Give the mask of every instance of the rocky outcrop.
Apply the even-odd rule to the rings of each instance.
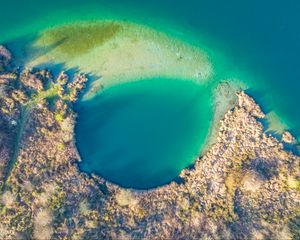
[[[40,91],[44,90],[44,85],[47,78],[49,78],[47,71],[41,71],[38,73],[32,73],[30,70],[26,69],[25,72],[24,70],[20,76],[20,80],[26,88],[30,89],[31,90]]]
[[[282,141],[286,143],[290,143],[289,144],[297,142],[296,141],[296,140],[292,135],[290,132],[285,131],[282,135]]]
[[[15,73],[9,72],[4,71],[4,67],[8,65],[11,59],[11,54],[7,49],[0,45],[0,190],[4,183],[5,175],[8,170],[8,164],[14,153],[14,150],[17,134],[18,125],[17,122],[20,116],[20,112],[19,103],[14,101],[12,96],[14,91],[13,87],[16,82],[17,77]]]
[[[12,59],[12,56],[9,50],[8,50],[2,45],[0,45],[0,69],[4,70],[4,67],[6,67]]]

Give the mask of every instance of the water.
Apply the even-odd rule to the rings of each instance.
[[[159,78],[116,85],[107,89],[92,99],[78,104],[77,109],[79,116],[76,131],[78,149],[83,160],[79,167],[84,171],[96,173],[115,183],[127,187],[142,188],[142,189],[154,187],[167,183],[176,178],[182,169],[192,164],[199,154],[208,133],[209,125],[211,121],[211,98],[208,90],[190,81],[166,79]]]
[[[46,1],[30,0],[21,2],[16,0],[6,1],[1,0],[0,29],[0,40],[9,45],[16,55],[26,55],[21,46],[37,37],[40,30],[58,24],[80,19],[104,19],[111,18],[132,21],[149,25],[161,31],[167,32],[198,46],[205,49],[214,65],[216,72],[214,83],[220,80],[237,78],[248,85],[247,92],[254,97],[269,115],[272,121],[274,115],[281,120],[281,125],[277,122],[271,122],[275,131],[285,128],[290,129],[299,139],[300,133],[300,112],[299,108],[300,84],[300,31],[299,27],[300,17],[300,2],[295,0],[283,2],[270,0],[264,1],[255,0],[243,1],[236,0],[228,1],[189,0],[185,1],[159,0],[148,1],[144,0],[115,0],[109,1],[97,0],[60,0]],[[185,164],[177,168],[176,174]]]

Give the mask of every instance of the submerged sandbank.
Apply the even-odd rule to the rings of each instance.
[[[195,81],[199,83],[203,83],[209,79],[213,73],[213,68],[206,53],[202,51],[197,47],[193,46],[159,31],[156,31],[146,26],[120,21],[97,21],[95,22],[81,22],[59,26],[45,30],[33,44],[34,47],[44,53],[36,58],[31,59],[27,64],[28,67],[40,66],[46,67],[57,64],[63,64],[65,68],[78,68],[80,71],[92,74],[95,80],[92,84],[92,89],[86,96],[90,95],[101,87],[117,84],[115,83],[158,77],[174,78]]]

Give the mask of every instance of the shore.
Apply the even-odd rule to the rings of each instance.
[[[56,79],[47,71],[41,70],[9,73],[5,69],[0,74],[2,91],[1,100],[1,114],[2,126],[9,126],[7,136],[19,136],[19,145],[15,163],[1,184],[6,186],[0,195],[0,238],[16,239],[14,238],[73,239],[137,239],[243,239],[247,238],[260,239],[269,238],[286,239],[299,238],[300,198],[300,157],[287,150],[284,146],[288,143],[297,146],[290,133],[286,132],[282,141],[265,132],[261,120],[266,117],[254,100],[243,92],[236,93],[236,101],[221,119],[218,129],[216,142],[212,144],[203,156],[199,156],[192,167],[182,171],[177,181],[155,189],[144,191],[122,188],[94,175],[89,176],[79,171],[77,164],[80,158],[75,145],[74,130],[76,115],[72,107],[77,95],[84,87],[85,78],[78,76],[73,83],[64,72]],[[12,147],[2,133],[1,143],[7,150],[5,155],[1,155],[1,174],[5,176],[5,168],[13,154],[8,150]],[[30,106],[30,112],[22,127],[22,133],[15,134],[20,124],[18,117],[23,106]]]

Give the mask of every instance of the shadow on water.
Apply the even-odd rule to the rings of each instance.
[[[98,75],[92,72],[87,72],[89,73],[84,73],[85,75],[88,79],[86,86],[84,90],[80,92],[79,97],[79,99],[83,99],[81,98],[87,93],[93,91],[94,86],[93,83],[94,83],[102,79],[102,76],[100,75]],[[97,91],[99,91],[103,90],[104,86],[101,84],[101,80],[100,83],[98,90],[97,88]]]
[[[270,124],[268,120],[266,119],[257,119],[258,123],[259,121],[263,126],[263,132],[274,137],[283,144],[283,146],[284,150],[289,151],[296,155],[300,156],[300,145],[297,143],[289,143],[281,142],[282,137],[282,133],[280,133],[275,130],[270,130],[269,128]],[[287,129],[292,135],[297,137],[300,135],[295,133],[293,130],[294,129]]]
[[[128,96],[118,96],[118,98],[113,101],[110,97],[105,94],[101,94],[97,96],[90,102],[86,102],[75,104],[75,110],[78,114],[79,111],[81,114],[85,114],[85,112],[89,111],[94,108],[95,102],[97,105],[97,102],[101,102],[101,109],[102,110],[97,113],[95,113],[94,117],[98,117],[98,114],[101,115],[101,124],[99,124],[98,129],[100,130],[106,126],[108,122],[112,119],[124,109],[128,108],[132,104],[136,103],[136,99],[142,99],[143,95],[142,93],[135,93],[134,95]],[[80,119],[80,114],[79,117]]]
[[[268,103],[270,102],[268,98],[267,94],[253,88],[250,88],[245,90],[245,93],[253,98],[258,104],[262,110],[265,114],[269,114],[269,113],[273,112],[272,106]],[[291,132],[294,136],[299,137],[300,137],[300,131],[297,130],[296,127],[290,127],[289,125],[289,128],[287,130]],[[296,111],[298,111],[298,109],[293,109]],[[266,125],[266,123],[263,124]]]
[[[14,66],[21,67],[25,66],[31,56],[35,55],[35,50],[32,45],[32,44],[37,37],[37,35],[33,34],[29,34],[31,35],[26,35],[16,38],[12,40],[1,43],[7,47],[12,54],[14,58],[14,60],[12,63]]]
[[[269,102],[266,99],[266,94],[252,88],[249,89],[245,90],[245,93],[253,98],[257,103],[265,114],[271,113],[272,112],[272,108],[266,104]],[[280,142],[282,138],[282,133],[280,133],[275,130],[270,130],[270,123],[267,118],[259,118],[261,119],[257,119],[263,126],[263,131],[267,134],[269,134],[276,138]],[[291,144],[282,142],[283,144],[284,149],[293,153],[293,154],[300,155],[300,149],[298,144],[294,144],[294,143]],[[299,131],[298,131],[294,128],[288,128],[290,129],[285,129],[288,130],[294,136],[299,137],[300,135]]]
[[[40,57],[46,55],[52,51],[58,48],[68,41],[68,37],[64,37],[58,40],[53,43],[46,46],[40,47],[35,45],[35,42],[40,38],[40,34],[28,34],[3,43],[12,53],[14,57],[14,65],[18,67],[24,67],[30,62],[34,61]],[[55,75],[59,74],[59,72],[64,71],[68,74],[71,80],[75,74],[77,74],[81,72],[78,66],[71,68],[67,68],[64,62],[59,63],[55,62],[49,62],[45,63],[41,63],[33,67],[39,69],[47,69],[51,71]],[[91,72],[85,73],[89,79],[89,83],[99,79],[102,77],[95,75]]]
[[[267,98],[266,94],[262,92],[252,88],[249,88],[245,90],[245,93],[253,98],[258,104],[263,112],[266,114],[270,113],[272,110],[270,106],[270,105],[267,104],[266,98]]]
[[[43,47],[35,46],[34,44],[36,41],[40,36],[39,34],[27,34],[3,43],[12,53],[14,57],[14,64],[18,66],[26,66],[27,63],[36,59],[46,54],[47,54],[61,45],[68,39],[65,38],[60,40],[56,42]]]
[[[3,43],[12,53],[14,57],[13,67],[25,68],[27,64],[34,61],[44,55],[46,55],[55,49],[61,47],[64,43],[68,41],[68,37],[66,36],[57,40],[53,43],[43,47],[35,46],[35,42],[40,38],[40,34],[28,34]],[[71,82],[77,74],[82,73],[86,75],[89,81],[86,83],[86,87],[81,93],[79,97],[81,98],[84,94],[91,90],[94,82],[100,80],[102,76],[97,75],[91,72],[85,73],[80,70],[79,65],[71,68],[66,67],[66,62],[51,62],[47,61],[49,62],[39,64],[34,66],[34,69],[46,69],[50,70],[53,75],[57,77],[60,72],[65,71],[68,75]]]

